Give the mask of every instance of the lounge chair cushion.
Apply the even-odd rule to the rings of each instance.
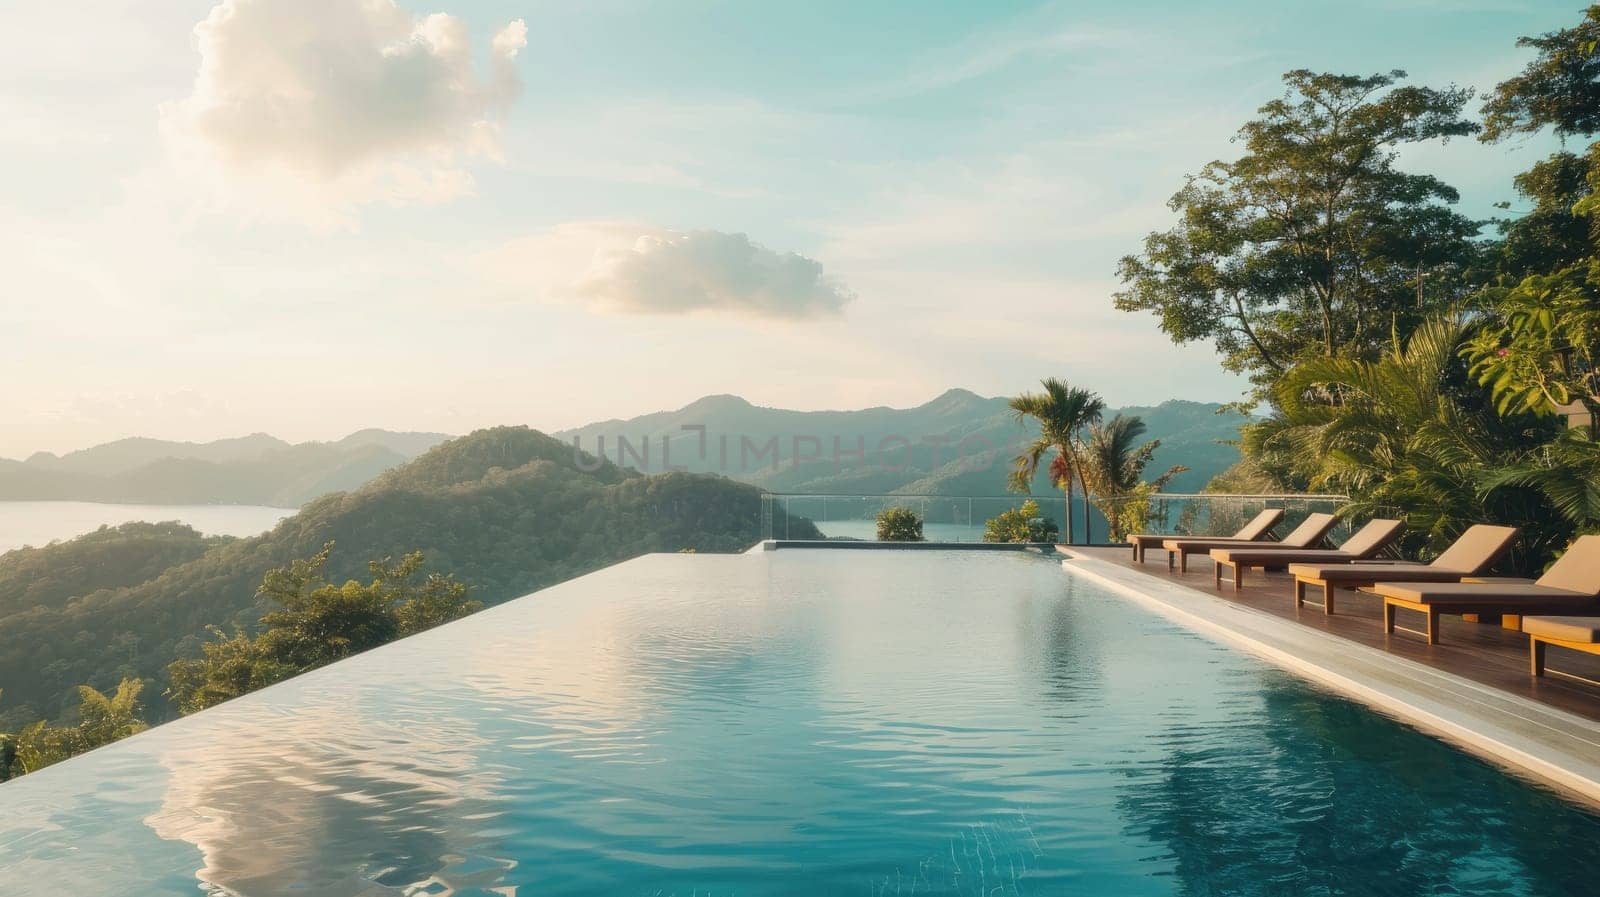
[[[1600,535],[1585,535],[1576,539],[1563,554],[1537,581],[1540,585],[1579,593],[1591,596],[1600,596]]]
[[[1282,509],[1264,509],[1231,536],[1198,536],[1193,538],[1207,539],[1220,542],[1252,542],[1262,539],[1285,516]],[[1142,545],[1159,544],[1168,539],[1177,538],[1170,534],[1134,534],[1127,537],[1130,543]]]
[[[1396,538],[1404,527],[1403,522],[1397,519],[1387,519],[1377,518],[1369,521],[1340,545],[1338,550],[1358,558],[1364,558],[1376,554]]]
[[[1335,522],[1334,515],[1323,513],[1311,513],[1297,527],[1276,544],[1291,548],[1305,549],[1320,541],[1333,526]],[[1221,548],[1230,548],[1239,544],[1235,541],[1210,537],[1173,537],[1164,541],[1163,546],[1169,550],[1182,550],[1192,553],[1199,553]]]
[[[1432,562],[1432,566],[1442,570],[1458,571],[1463,574],[1476,574],[1488,569],[1510,546],[1518,532],[1516,527],[1477,524],[1469,528]]]
[[[1287,547],[1275,550],[1269,547],[1244,546],[1240,547],[1211,549],[1210,556],[1215,560],[1231,564],[1242,564],[1250,566],[1270,565],[1276,567],[1298,562],[1313,563],[1321,561],[1356,560],[1357,556],[1339,549],[1299,549]]]
[[[1592,644],[1600,643],[1600,618],[1572,616],[1533,616],[1522,619],[1522,631],[1528,634],[1562,641]]]
[[[1372,589],[1378,595],[1423,604],[1436,604],[1497,603],[1511,605],[1523,602],[1556,601],[1570,600],[1577,604],[1590,600],[1588,596],[1568,590],[1554,588],[1527,581],[1518,582],[1464,583],[1377,582]]]
[[[1291,562],[1287,572],[1296,577],[1326,581],[1373,582],[1389,580],[1401,580],[1423,582],[1457,582],[1461,575],[1458,571],[1442,570],[1412,562],[1332,564],[1309,562]]]

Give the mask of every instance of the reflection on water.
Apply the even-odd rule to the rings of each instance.
[[[1128,772],[1139,787],[1127,789],[1120,804],[1129,819],[1128,834],[1165,843],[1176,874],[1191,893],[1260,895],[1284,893],[1283,882],[1293,883],[1295,893],[1431,894],[1591,894],[1600,864],[1600,820],[1577,812],[1549,812],[1552,799],[1462,753],[1445,750],[1426,736],[1400,727],[1351,703],[1319,696],[1285,676],[1267,675],[1261,695],[1263,707],[1239,706],[1222,726],[1210,732],[1172,728],[1159,738],[1166,759]]]
[[[1600,857],[1598,821],[1426,738],[1178,631],[1032,557],[921,552],[777,552],[746,556],[655,556],[602,572],[276,687],[0,788],[0,893],[300,895],[827,894],[1582,894]]]
[[[475,767],[478,737],[472,727],[445,718],[418,725],[381,719],[382,695],[361,695],[376,705],[359,710],[359,734],[354,738],[346,700],[310,694],[295,714],[250,721],[220,733],[217,738],[179,746],[159,757],[169,776],[161,806],[143,820],[160,838],[194,844],[201,858],[195,877],[225,894],[330,896],[390,893],[389,888],[422,885],[457,889],[466,882],[493,883],[515,863],[476,854],[481,828],[502,814],[493,801],[495,772]]]

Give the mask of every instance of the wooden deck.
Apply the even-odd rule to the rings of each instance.
[[[1314,628],[1596,721],[1600,721],[1600,657],[1552,648],[1547,656],[1550,673],[1540,679],[1530,675],[1528,638],[1520,632],[1501,628],[1498,619],[1476,624],[1453,616],[1441,620],[1440,643],[1429,646],[1420,634],[1399,631],[1387,637],[1382,630],[1382,600],[1359,592],[1340,591],[1334,616],[1325,615],[1320,605],[1308,604],[1296,610],[1293,597],[1293,579],[1282,572],[1249,571],[1243,589],[1236,593],[1225,576],[1221,590],[1213,588],[1211,559],[1192,555],[1188,572],[1167,571],[1165,551],[1151,551],[1143,565],[1133,563],[1129,548],[1071,546],[1072,551],[1137,569],[1152,577],[1167,579]],[[1400,611],[1397,625],[1417,630],[1424,625],[1421,616]],[[1320,590],[1312,589],[1307,599],[1320,602]]]

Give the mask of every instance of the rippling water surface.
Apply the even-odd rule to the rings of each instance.
[[[0,894],[451,895],[1393,895],[1452,894],[1591,895],[1600,870],[1600,819],[1396,724],[1194,637],[1030,556],[931,552],[780,551],[748,556],[652,556],[612,568],[287,683],[0,787]]]

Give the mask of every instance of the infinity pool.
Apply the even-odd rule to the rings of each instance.
[[[539,593],[0,786],[0,894],[147,895],[830,895],[1592,895],[1600,868],[1600,818],[1399,725],[1150,616],[1048,561],[1024,554],[799,550],[737,556],[651,555]]]

